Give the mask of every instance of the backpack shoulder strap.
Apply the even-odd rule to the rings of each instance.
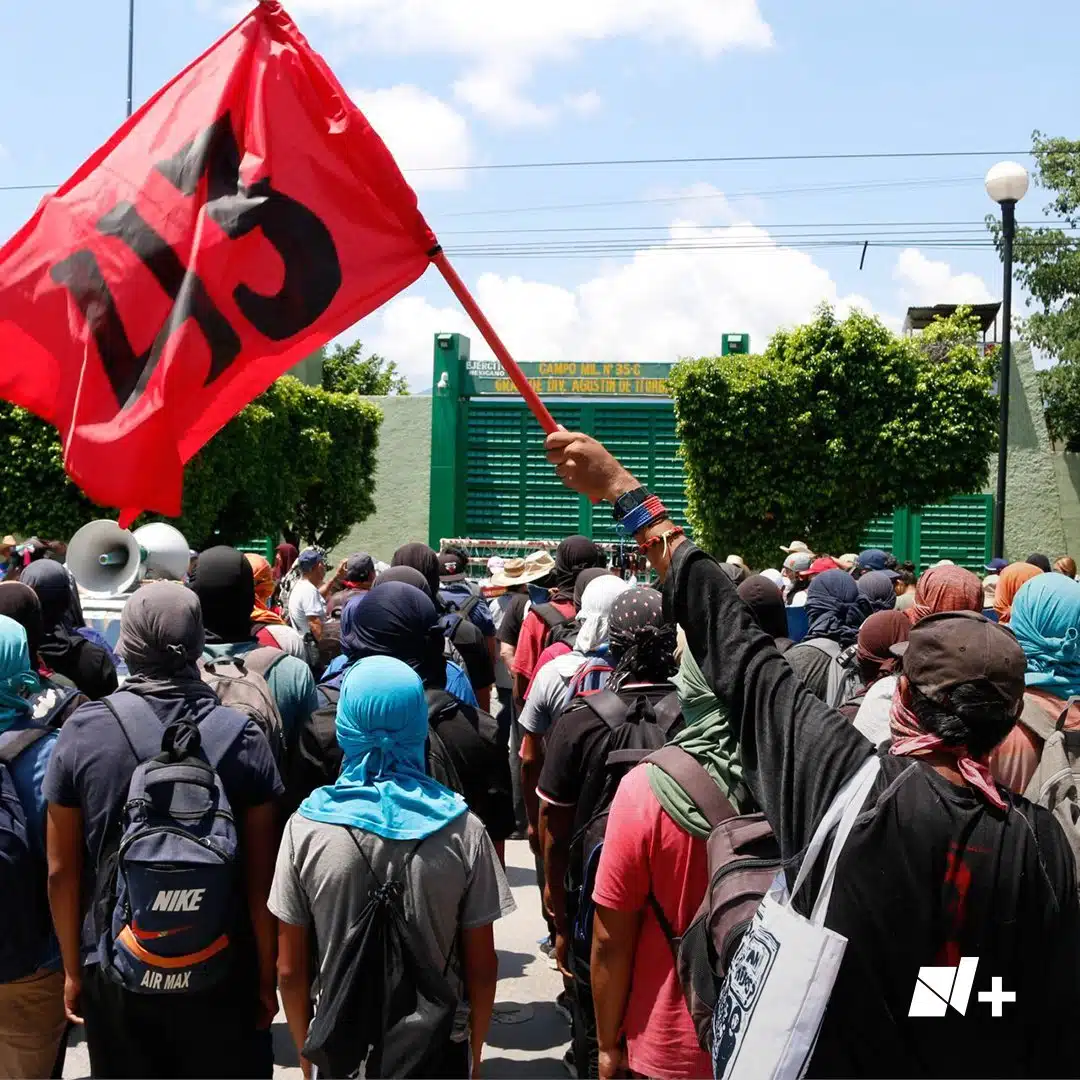
[[[682,716],[682,708],[677,691],[672,691],[661,699],[654,707],[657,725],[666,737],[672,728]]]
[[[833,641],[831,638],[820,638],[805,639],[799,642],[798,645],[812,648],[824,653],[835,660],[840,658],[842,650],[838,642]]]
[[[225,754],[244,730],[248,721],[244,715],[233,709],[217,706],[209,711],[198,723],[202,750],[211,766],[216,770]]]
[[[51,729],[34,727],[16,732],[8,731],[0,734],[0,763],[10,765],[26,750],[42,738],[50,733]]]
[[[552,602],[532,606],[532,610],[539,617],[549,630],[551,630],[569,620]]]
[[[579,695],[578,699],[582,702],[613,731],[622,725],[626,719],[627,706],[615,692],[607,689],[603,689],[594,693]]]
[[[1071,708],[1080,698],[1072,697],[1068,699],[1058,717],[1056,722],[1050,719],[1043,708],[1032,698],[1025,696],[1022,714],[1019,719],[1022,725],[1045,742],[1055,731],[1063,729],[1064,723]]]
[[[481,601],[481,597],[474,594],[458,609],[463,618],[469,618],[472,612]]]
[[[737,816],[736,811],[712,778],[694,758],[679,747],[670,743],[643,760],[658,767],[679,785],[693,801],[706,819],[711,829],[727,819]]]
[[[264,645],[245,653],[241,657],[248,670],[260,675],[265,679],[268,678],[270,672],[286,654],[279,648],[272,646]]]
[[[136,760],[140,764],[159,753],[161,749],[161,737],[164,729],[155,711],[140,695],[127,691],[118,691],[101,700],[117,722]],[[118,710],[117,705],[123,706]]]

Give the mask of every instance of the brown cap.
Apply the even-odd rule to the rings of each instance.
[[[951,689],[965,683],[988,682],[1011,704],[1022,699],[1025,687],[1026,657],[1011,631],[972,611],[951,611],[933,614],[923,619],[912,628],[909,641],[895,644],[890,651],[903,658],[903,673],[919,691],[939,704],[943,704]]]

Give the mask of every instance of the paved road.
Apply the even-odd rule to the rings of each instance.
[[[540,913],[532,857],[525,841],[507,843],[507,873],[519,910],[496,925],[496,942],[499,953],[500,977],[496,1001],[496,1014],[484,1054],[483,1077],[521,1079],[566,1077],[561,1061],[569,1040],[568,1026],[555,1010],[553,1002],[561,987],[561,978],[538,951],[536,941],[545,928]],[[282,1012],[274,1023],[275,1080],[300,1080],[301,1075]],[[89,1063],[82,1031],[77,1029],[70,1043],[64,1071],[64,1078],[89,1078]]]

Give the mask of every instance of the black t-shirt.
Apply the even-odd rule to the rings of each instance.
[[[495,673],[487,638],[470,620],[459,618],[451,639],[465,663],[467,676],[475,691],[491,686],[495,681]]]
[[[459,789],[469,807],[483,822],[493,841],[503,841],[512,834],[516,827],[508,755],[497,739],[497,722],[488,713],[461,702],[444,690],[428,689],[426,693],[430,726],[437,734],[442,746],[431,740],[428,750],[429,772],[441,782]],[[450,778],[454,773],[460,785],[451,785]],[[443,760],[443,747],[449,762]]]
[[[544,761],[537,787],[538,792],[545,801],[555,806],[580,808],[574,826],[575,832],[591,817],[601,798],[607,772],[606,761],[610,747],[612,730],[580,697],[563,710],[548,733]],[[675,689],[670,683],[642,686],[624,685],[619,696],[628,698],[643,696],[654,706]]]
[[[849,940],[809,1069],[809,1076],[1064,1076],[1076,1073],[1070,1033],[1080,995],[1080,917],[1074,860],[1062,829],[1048,811],[1013,795],[1007,812],[998,812],[970,788],[953,785],[918,759],[884,755],[880,773],[841,855],[825,924]],[[811,693],[752,620],[725,574],[709,557],[687,542],[676,549],[664,589],[666,615],[684,627],[691,651],[737,729],[748,786],[771,823],[792,881],[799,857],[836,794],[875,749],[855,728]],[[955,967],[962,956],[979,958],[966,1016],[949,1007],[942,1018],[907,1017],[921,966]],[[977,995],[992,990],[996,977],[1016,998],[998,1019]],[[818,890],[809,887],[800,896],[796,906],[806,914]]]
[[[43,792],[46,801],[82,811],[85,844],[84,893],[87,899],[100,859],[110,844],[110,823],[118,821],[118,812],[127,797],[131,777],[138,764],[125,735],[114,716],[102,702],[91,702],[77,709],[62,726],[44,777]],[[246,809],[266,803],[284,792],[268,740],[253,720],[248,720],[243,730],[220,761],[218,772],[234,815],[239,819]],[[171,722],[189,714],[191,707],[182,697],[169,698],[147,695],[143,698],[153,708],[164,729]],[[82,944],[84,963],[98,963],[98,945],[89,914],[84,922]],[[213,704],[202,698],[196,707],[197,716]]]
[[[511,601],[503,615],[497,634],[498,642],[510,645],[516,649],[519,637],[529,604],[529,597],[527,593],[512,593]]]
[[[115,691],[119,685],[115,667],[107,651],[99,645],[72,632],[64,634],[63,647],[58,649],[47,646],[41,650],[42,659],[51,668],[68,679],[90,699],[97,700]]]

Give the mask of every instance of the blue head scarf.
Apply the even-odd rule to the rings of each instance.
[[[807,592],[806,610],[809,622],[808,638],[822,637],[831,639],[846,647],[855,642],[859,628],[869,613],[869,605],[851,576],[842,569],[827,570],[813,578]]]
[[[336,717],[336,737],[344,756],[342,771],[335,784],[318,788],[300,805],[299,814],[311,820],[355,827],[388,839],[424,839],[467,811],[465,801],[426,774],[425,745],[428,733],[427,705],[420,677],[403,662],[388,656],[370,656],[353,664],[343,679]]]
[[[32,673],[26,633],[22,625],[7,616],[0,615],[0,731],[8,730],[20,717],[29,714],[31,703],[22,695],[28,691],[34,692],[40,689],[39,679]]]
[[[858,579],[857,584],[858,591],[864,599],[864,603],[870,614],[895,609],[897,599],[893,579],[888,573],[881,571],[871,571]]]
[[[1009,626],[1022,647],[1027,659],[1026,684],[1064,699],[1080,694],[1080,584],[1060,574],[1039,574],[1023,584],[1013,601]]]

